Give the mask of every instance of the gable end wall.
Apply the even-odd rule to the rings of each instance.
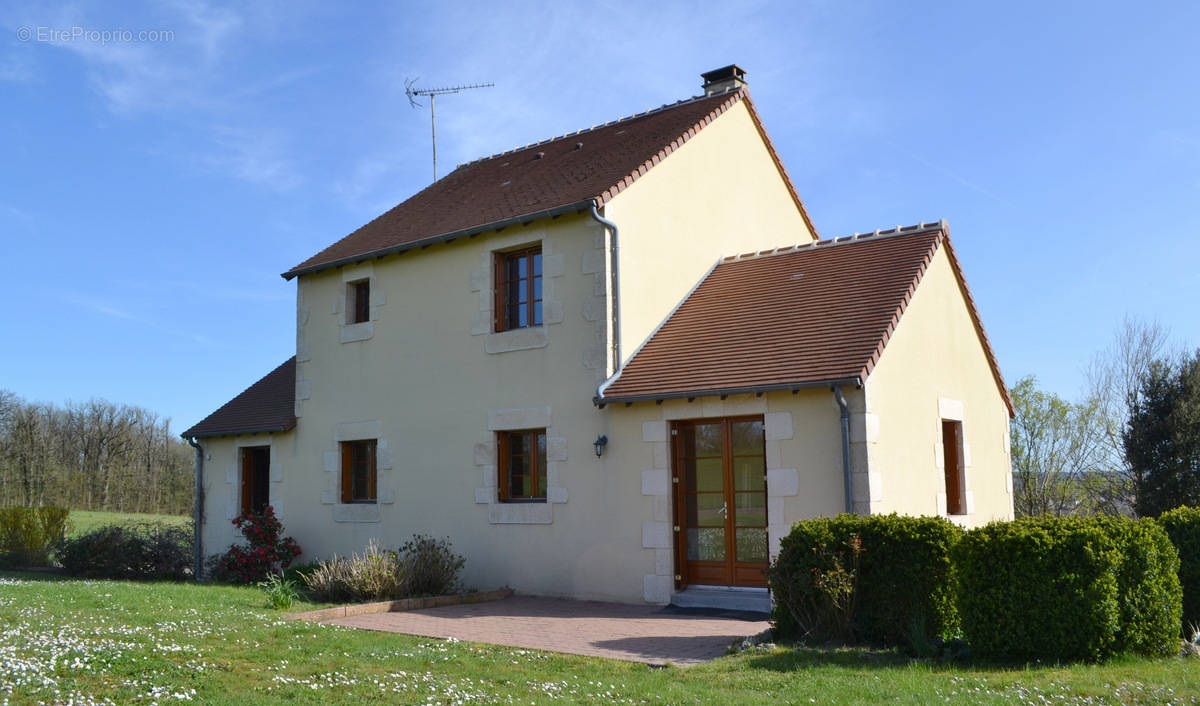
[[[603,214],[620,228],[619,251],[621,350],[624,363],[721,256],[809,242],[814,239],[744,102],[737,102],[608,203]]]
[[[945,516],[946,508],[941,419],[962,421],[968,514],[950,518],[969,527],[1013,517],[1008,411],[971,318],[962,290],[944,247],[938,249],[880,359],[865,383],[865,411],[855,425],[861,430],[853,441],[867,458],[872,478],[870,512]]]

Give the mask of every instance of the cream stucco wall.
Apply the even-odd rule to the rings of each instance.
[[[744,102],[738,102],[607,204],[603,214],[620,228],[619,248],[621,352],[626,361],[720,257],[805,242],[813,239]]]
[[[769,550],[773,560],[780,541],[796,520],[839,513],[844,503],[841,458],[839,410],[830,392],[823,390],[806,390],[797,394],[733,395],[724,400],[715,397],[669,400],[660,405],[651,402],[611,406],[605,424],[610,441],[603,471],[613,478],[613,490],[621,492],[620,501],[635,511],[628,518],[641,532],[637,546],[614,545],[611,569],[629,580],[630,567],[648,566],[651,570],[638,578],[644,601],[666,603],[674,589],[675,567],[669,425],[671,420],[716,418],[747,415],[764,416],[768,498],[767,503]]]
[[[843,511],[839,408],[828,390],[595,407],[592,399],[609,366],[608,233],[585,214],[548,219],[298,278],[296,427],[291,433],[204,439],[206,503],[205,552],[216,553],[238,539],[229,521],[237,512],[238,447],[271,444],[271,502],[308,560],[359,551],[372,539],[394,548],[417,532],[448,538],[467,559],[465,583],[478,589],[508,585],[521,592],[634,602],[666,602],[674,586],[668,421],[761,413],[766,423],[769,534],[772,552],[793,521]],[[604,213],[621,227],[622,349],[627,358],[721,255],[804,242],[811,238],[744,105],[740,102],[610,202]],[[915,513],[936,512],[933,460],[939,397],[960,402],[975,463],[969,476],[978,518],[1011,515],[1011,495],[995,481],[999,446],[1008,426],[960,302],[940,253],[865,390],[845,391],[854,414],[856,509]],[[545,326],[492,334],[492,259],[496,251],[541,243],[543,253]],[[497,503],[495,431],[527,428],[547,429],[549,490],[546,504]],[[378,440],[378,504],[345,506],[338,499],[339,441]],[[371,281],[371,321],[346,324],[347,283]],[[604,456],[597,459],[591,443],[602,433],[610,439]]]
[[[221,552],[232,543],[244,541],[231,521],[240,513],[240,461],[242,448],[270,446],[269,502],[280,515],[287,512],[284,481],[286,464],[288,473],[292,472],[296,437],[293,432],[286,433],[242,435],[201,439],[204,455],[203,470],[204,518],[201,539],[203,553],[207,556]]]
[[[872,480],[870,512],[946,515],[941,419],[962,420],[966,471],[967,514],[951,517],[967,527],[1013,517],[1008,413],[944,246],[937,251],[878,363],[865,383],[866,413],[857,419],[860,430],[858,447],[868,456]]]

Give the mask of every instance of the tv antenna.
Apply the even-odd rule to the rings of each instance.
[[[406,81],[406,94],[413,108],[422,107],[415,97],[426,96],[430,99],[433,165],[434,182],[438,179],[437,164],[436,133],[436,119],[435,104],[436,96],[441,95],[458,93],[465,90],[481,88],[494,87],[492,83],[454,86],[450,87],[427,89],[416,89],[414,86],[419,77]]]

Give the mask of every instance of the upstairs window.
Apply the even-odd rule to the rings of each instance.
[[[496,317],[495,328],[496,332],[542,325],[542,255],[540,246],[513,252],[497,253],[495,267],[496,295],[495,309]]]
[[[370,320],[370,280],[361,280],[347,284],[347,323],[352,324],[365,322]]]
[[[357,503],[375,503],[377,499],[376,440],[341,441],[341,502],[346,504]]]
[[[505,431],[497,433],[499,468],[500,500],[504,502],[542,502],[546,501],[547,473],[546,434],[544,428],[539,430]]]
[[[942,420],[943,462],[945,481],[945,492],[947,500],[946,510],[948,515],[961,515],[966,514],[966,503],[963,460],[962,421]]]

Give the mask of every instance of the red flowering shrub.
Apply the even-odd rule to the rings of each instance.
[[[273,507],[267,506],[263,512],[244,514],[233,520],[233,524],[239,528],[249,543],[234,545],[217,560],[215,571],[217,576],[234,583],[254,583],[265,580],[268,575],[276,574],[290,565],[293,560],[302,553],[298,543],[291,537],[282,536],[282,524],[275,516]]]

